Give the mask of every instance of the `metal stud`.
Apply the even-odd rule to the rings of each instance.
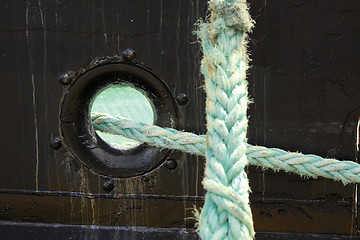
[[[70,74],[68,73],[64,73],[66,74],[61,75],[59,80],[60,80],[61,83],[65,85],[67,85],[71,83],[72,82],[72,78]]]
[[[104,191],[108,193],[110,193],[114,188],[114,181],[115,180],[111,179],[109,180],[105,182],[104,181],[103,187]]]
[[[126,60],[131,61],[135,59],[135,51],[132,49],[129,48],[123,51],[123,56]]]
[[[50,143],[50,145],[54,150],[58,150],[62,147],[62,143],[60,139],[61,138],[56,137],[56,138],[51,139],[49,145]]]
[[[189,101],[188,95],[184,93],[179,93],[176,98],[177,103],[182,106],[186,105]]]
[[[177,161],[174,159],[168,159],[165,164],[165,165],[169,170],[173,170],[176,169],[176,168],[178,165]]]

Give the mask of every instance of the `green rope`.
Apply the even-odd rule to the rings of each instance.
[[[245,167],[248,162],[246,155],[247,112],[248,94],[246,76],[248,65],[248,60],[246,49],[247,32],[251,29],[253,22],[249,14],[246,1],[236,0],[209,0],[209,8],[211,15],[209,21],[199,25],[198,35],[201,42],[204,55],[201,69],[205,79],[205,89],[207,94],[206,105],[207,126],[206,145],[206,160],[205,175],[202,183],[206,190],[205,201],[199,220],[199,234],[202,239],[252,239],[254,234],[252,214],[249,202],[249,186]]]
[[[261,167],[264,169],[272,169],[276,171],[283,170],[283,171],[314,178],[323,177],[337,181],[341,181],[345,185],[351,183],[360,183],[360,165],[352,161],[341,161],[333,159],[327,159],[319,156],[306,154],[288,152],[277,148],[269,148],[247,144],[246,153],[249,164]],[[184,132],[169,128],[164,128],[154,125],[146,125],[142,123],[138,123],[121,117],[115,117],[105,114],[96,114],[92,116],[92,122],[95,129],[107,133],[121,135],[128,137],[141,142],[145,142],[150,145],[162,148],[175,149],[192,154],[205,156],[205,147],[206,135],[197,135],[192,133]]]
[[[93,127],[97,130],[104,132],[121,135],[156,146],[163,148],[177,149],[182,151],[206,156],[205,176],[203,182],[204,187],[207,191],[205,198],[205,203],[199,218],[199,234],[202,239],[253,239],[254,233],[251,209],[249,205],[249,188],[245,167],[248,163],[266,168],[281,170],[315,178],[319,176],[341,181],[345,184],[352,182],[360,182],[360,165],[350,161],[340,161],[333,159],[326,159],[313,155],[306,155],[299,153],[291,153],[275,148],[268,148],[247,144],[246,136],[247,128],[247,112],[248,96],[246,74],[248,66],[248,58],[246,49],[247,33],[252,29],[254,22],[250,16],[246,0],[209,0],[209,8],[211,15],[208,22],[199,24],[198,36],[201,42],[204,55],[202,62],[202,72],[205,77],[207,129],[207,137],[179,131],[172,129],[138,123],[125,119],[104,114],[97,114],[92,117]]]
[[[92,122],[95,129],[102,132],[113,134],[122,135],[141,142],[145,142],[150,145],[162,148],[174,149],[197,155],[205,155],[205,136],[199,136],[195,134],[186,132],[181,132],[177,130],[169,128],[164,128],[154,125],[149,125],[132,121],[128,119],[120,117],[114,117],[104,113],[100,114],[93,113],[92,118]]]

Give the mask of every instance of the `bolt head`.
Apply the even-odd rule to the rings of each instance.
[[[49,145],[50,143],[50,145],[54,150],[58,150],[62,147],[62,143],[60,139],[61,138],[56,137],[56,138],[51,139]]]
[[[189,101],[188,95],[184,93],[179,93],[176,98],[177,103],[182,106],[186,105]]]
[[[109,180],[105,182],[104,181],[103,187],[104,191],[108,193],[110,193],[114,188],[114,183],[113,179],[111,179]]]
[[[69,73],[66,73],[60,76],[60,82],[65,85],[67,85],[71,83],[72,79],[72,78]]]
[[[178,164],[176,160],[174,159],[168,159],[165,164],[165,165],[169,170],[173,170],[177,168]]]
[[[125,59],[130,61],[134,59],[135,57],[135,51],[133,49],[129,49],[129,48],[123,51],[123,55]]]

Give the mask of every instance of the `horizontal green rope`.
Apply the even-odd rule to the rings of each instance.
[[[164,128],[154,125],[148,125],[141,123],[135,122],[125,118],[111,116],[107,114],[102,113],[98,114],[92,115],[92,122],[95,129],[102,132],[119,135],[122,135],[141,142],[145,142],[150,145],[162,148],[181,150],[181,151],[198,155],[205,155],[205,136],[186,132],[182,132],[171,128]]]
[[[327,159],[319,156],[306,154],[288,152],[277,148],[269,148],[247,144],[246,155],[250,164],[277,171],[281,170],[315,178],[322,177],[344,182],[342,184],[355,183],[360,183],[360,165],[352,161],[341,161],[333,159]],[[205,156],[205,135],[197,135],[192,133],[184,132],[169,128],[164,128],[154,125],[147,125],[139,123],[123,118],[115,117],[105,114],[94,114],[92,118],[93,125],[96,130],[112,134],[122,135],[150,145],[162,148],[174,149],[193,154]]]

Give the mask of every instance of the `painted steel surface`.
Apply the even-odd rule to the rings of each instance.
[[[0,90],[1,130],[0,209],[0,219],[19,222],[35,222],[69,224],[91,224],[109,226],[137,226],[167,228],[194,227],[193,206],[202,207],[204,193],[200,182],[203,177],[204,159],[177,152],[172,153],[164,163],[148,174],[124,180],[113,180],[114,188],[109,194],[102,188],[111,178],[98,175],[85,167],[63,147],[55,151],[49,143],[60,135],[59,129],[61,96],[67,87],[58,81],[64,73],[87,65],[94,57],[119,55],[127,48],[134,48],[141,62],[166,84],[174,98],[182,100],[184,92],[190,101],[184,105],[179,104],[179,129],[201,134],[205,133],[204,94],[199,67],[201,57],[196,37],[192,32],[197,19],[206,17],[206,1],[123,0],[119,1],[16,1],[4,0],[0,9],[0,60],[3,86]],[[259,1],[251,0],[250,4],[252,16],[257,22],[249,44],[252,61],[248,77],[250,95],[255,101],[249,105],[248,143],[262,145],[341,159],[357,159],[356,132],[360,110],[359,62],[360,58],[358,42],[360,2],[353,0],[323,0],[315,1],[293,0]],[[356,187],[326,180],[303,179],[297,176],[248,168],[252,193],[250,197],[256,231],[341,234],[357,234]],[[166,166],[175,160],[177,164],[175,168]]]

